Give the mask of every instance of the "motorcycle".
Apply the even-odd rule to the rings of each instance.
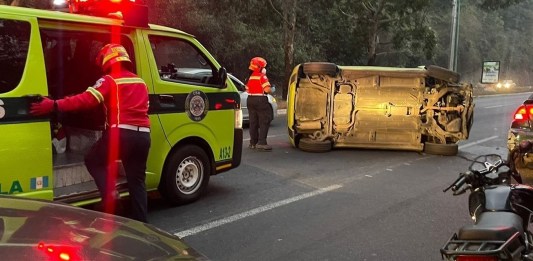
[[[522,180],[518,166],[523,163],[523,159],[531,158],[533,154],[533,143],[525,141],[510,152],[508,160],[504,161],[500,155],[483,155],[475,158],[465,173],[460,173],[458,178],[442,192],[453,191],[454,196],[461,195],[469,191],[469,212],[474,224],[465,225],[453,235],[440,250],[442,259],[450,261],[487,261],[510,260],[533,260],[533,235],[529,225],[533,220],[533,187],[521,184]]]

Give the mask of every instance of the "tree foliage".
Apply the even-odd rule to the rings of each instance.
[[[268,74],[273,83],[285,87],[289,71],[295,64],[311,61],[326,61],[344,65],[373,65],[405,67],[432,64],[447,67],[449,61],[452,1],[410,0],[363,0],[359,1],[343,0],[249,0],[245,1],[225,0],[153,0],[145,2],[149,5],[151,22],[178,28],[196,36],[227,70],[241,78],[248,77],[248,63],[253,56],[262,56],[268,60]],[[479,82],[481,63],[488,60],[501,61],[501,78],[513,79],[520,84],[529,84],[529,72],[533,69],[529,62],[533,56],[533,44],[529,39],[532,34],[533,28],[526,26],[533,23],[533,0],[459,0],[461,8],[459,21],[458,70],[465,80]],[[23,6],[38,8],[47,8],[48,1],[38,0],[0,0],[0,4],[10,4],[14,1]]]
[[[480,0],[478,4],[479,7],[486,10],[494,10],[506,8],[516,4],[524,2],[526,0]]]

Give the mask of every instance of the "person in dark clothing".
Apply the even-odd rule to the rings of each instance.
[[[272,120],[272,111],[266,95],[272,92],[272,88],[266,75],[266,69],[267,63],[265,59],[260,57],[255,57],[251,59],[249,69],[251,70],[251,74],[247,82],[246,87],[248,94],[247,104],[249,115],[249,125],[250,141],[249,148],[265,151],[271,151],[272,147],[267,144],[267,137],[270,124]]]
[[[117,160],[121,160],[125,170],[131,202],[131,218],[147,223],[147,195],[145,182],[146,176],[146,163],[151,142],[150,135],[150,124],[148,116],[148,89],[143,80],[130,71],[132,66],[128,53],[122,45],[116,44],[107,44],[100,51],[96,59],[96,64],[102,68],[105,75],[83,93],[57,100],[45,97],[41,102],[32,104],[30,111],[33,115],[46,115],[55,110],[62,112],[78,111],[104,105],[107,112],[106,129],[101,137],[92,147],[85,157],[85,165],[93,178],[101,194],[104,211],[108,213],[114,213],[116,209],[116,201],[119,197],[115,188],[118,169]]]

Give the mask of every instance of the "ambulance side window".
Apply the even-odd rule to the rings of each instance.
[[[31,26],[28,22],[2,19],[0,17],[0,66],[1,70],[0,75],[0,93],[8,92],[16,88],[19,84],[22,78],[28,54]]]
[[[82,31],[41,28],[40,31],[45,63],[46,72],[49,95],[54,99],[58,99],[85,92],[89,86],[93,86],[96,82],[103,74],[101,68],[95,64],[96,57],[100,49],[106,44],[108,44],[111,38],[109,34]],[[101,106],[87,111],[79,111],[60,114],[57,120],[66,126],[92,130],[103,130],[105,127],[105,109]],[[127,36],[123,35],[120,40],[128,52],[133,63],[135,64],[133,48],[133,43]]]
[[[184,40],[176,38],[150,35],[149,38],[151,46],[161,79],[167,81],[188,83],[195,85],[216,86],[216,78],[212,76],[217,72],[216,68],[210,63],[203,53],[190,43]]]

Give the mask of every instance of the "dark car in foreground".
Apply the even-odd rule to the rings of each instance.
[[[0,196],[0,260],[67,260],[71,261],[82,260],[208,260],[207,258],[186,245],[177,237],[148,224],[121,217],[63,204],[46,201],[7,196]]]
[[[511,152],[512,150],[517,148],[522,141],[528,140],[533,141],[533,94],[531,94],[517,109],[513,116],[513,119],[508,134],[508,151]],[[524,182],[528,184],[533,184],[533,154],[527,153],[521,157],[516,159],[509,159],[513,160],[517,169],[520,173]],[[511,153],[507,154],[511,156]]]

